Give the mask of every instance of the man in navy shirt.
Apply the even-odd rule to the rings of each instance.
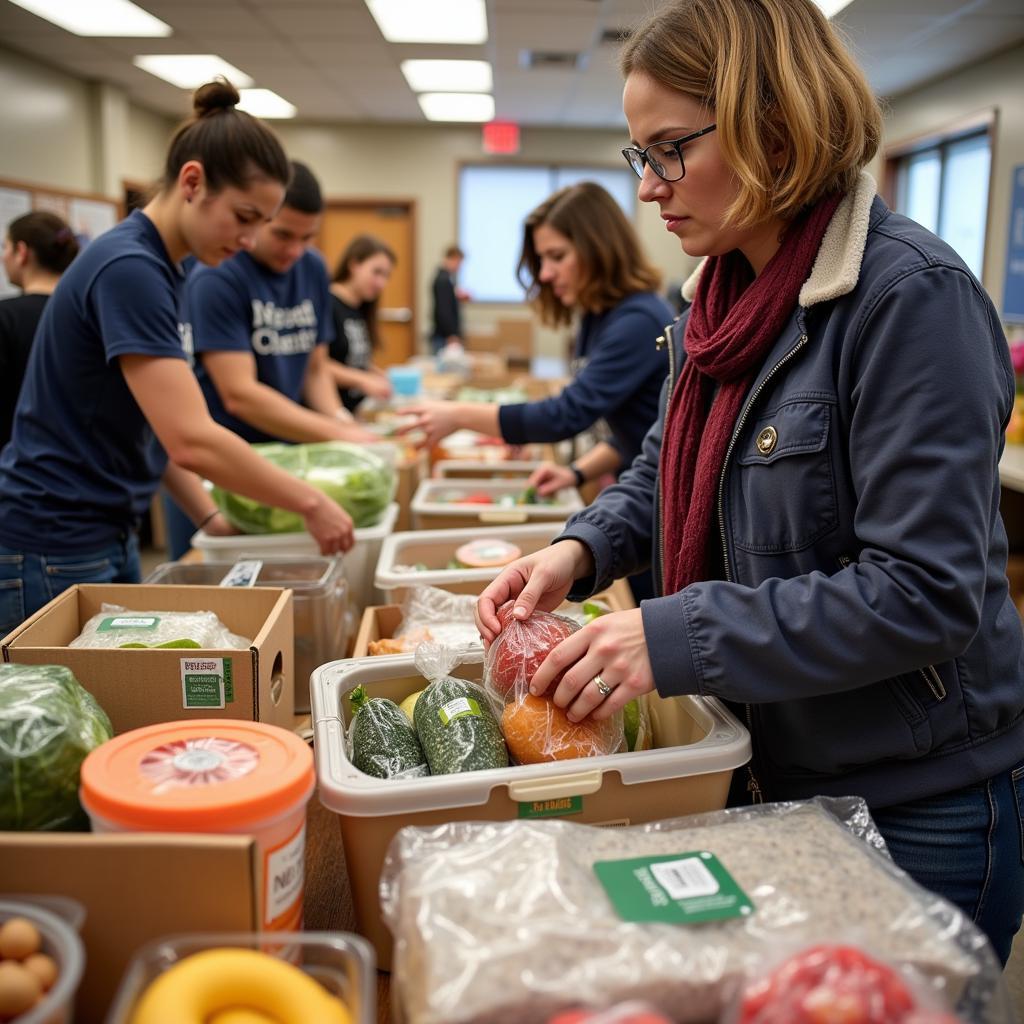
[[[323,205],[318,183],[306,165],[292,161],[292,180],[278,214],[257,231],[252,251],[242,251],[216,267],[197,266],[188,277],[184,310],[186,345],[191,344],[197,374],[213,418],[250,441],[283,440],[297,442],[333,440],[373,441],[376,437],[356,425],[341,403],[329,371],[327,346],[334,338],[327,273],[320,256],[308,248],[318,233]]]

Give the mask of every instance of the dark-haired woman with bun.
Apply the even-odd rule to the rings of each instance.
[[[382,399],[390,399],[392,389],[387,375],[373,363],[373,350],[378,346],[377,311],[378,302],[397,261],[394,251],[382,240],[366,234],[356,237],[348,244],[339,259],[331,287],[335,339],[330,346],[330,369],[342,401],[347,409],[354,411],[366,396]]]
[[[290,165],[275,135],[258,120],[236,109],[238,94],[230,84],[220,80],[201,87],[194,96],[195,113],[173,135],[158,192],[147,205],[90,244],[61,279],[41,319],[14,419],[12,439],[0,455],[0,636],[67,587],[78,582],[136,582],[139,577],[136,527],[161,481],[196,524],[215,534],[231,530],[200,485],[198,475],[263,502],[299,513],[325,553],[349,549],[353,540],[351,519],[334,501],[256,456],[245,441],[213,421],[187,359],[188,340],[179,333],[178,308],[183,279],[179,263],[190,253],[211,266],[250,246],[257,227],[271,218],[283,200]]]
[[[48,211],[34,211],[17,218],[9,224],[3,244],[3,266],[9,281],[22,290],[22,295],[0,301],[0,450],[10,439],[12,419],[35,332],[47,301],[54,290],[61,275],[78,253],[79,246],[71,229],[62,218]]]

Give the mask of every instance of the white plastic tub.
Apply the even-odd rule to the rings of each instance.
[[[265,555],[318,555],[320,550],[313,537],[307,532],[257,535],[245,534],[221,537],[213,537],[200,530],[192,537],[192,546],[203,553],[204,560],[237,560],[244,557],[260,558]],[[349,583],[351,600],[359,615],[364,607],[375,603],[373,576],[384,538],[392,533],[399,511],[397,503],[390,503],[378,525],[355,529],[355,545],[343,557],[346,578]]]
[[[444,530],[426,530],[393,534],[384,540],[378,561],[374,583],[386,603],[401,604],[410,586],[431,586],[452,592],[479,594],[485,586],[501,572],[501,567],[447,569],[443,567],[453,558],[457,549],[469,541],[480,539],[504,540],[516,545],[524,556],[546,547],[562,531],[564,524],[556,521],[525,526],[493,527]],[[396,566],[414,566],[418,564],[429,566],[427,570],[408,572],[397,570]]]
[[[437,462],[434,466],[432,474],[437,479],[462,479],[469,478],[483,480],[526,480],[544,463],[539,460],[507,460],[500,462],[463,459],[445,459]]]
[[[377,888],[387,846],[400,828],[476,820],[501,821],[524,817],[568,816],[574,822],[603,825],[634,824],[725,807],[732,771],[750,759],[750,734],[717,700],[694,697],[664,699],[650,694],[647,699],[653,725],[655,750],[404,780],[376,779],[357,770],[346,756],[345,730],[350,717],[347,694],[360,684],[372,695],[399,701],[427,685],[415,669],[413,655],[394,655],[334,662],[315,671],[311,682],[318,788],[320,802],[338,816],[359,932],[374,942],[380,967],[390,965],[391,940],[379,914]],[[481,666],[465,664],[454,670],[456,675],[478,680]]]
[[[499,525],[521,525],[540,522],[565,522],[571,515],[585,507],[577,490],[569,488],[557,491],[551,504],[539,504],[504,506],[498,504],[502,498],[515,497],[523,493],[524,481],[491,480],[447,480],[431,479],[421,483],[412,501],[413,528],[417,530],[463,528]],[[493,498],[493,504],[460,503],[459,499],[474,494],[486,494]]]
[[[75,996],[85,967],[85,950],[78,933],[84,921],[85,913],[81,905],[75,901],[64,897],[42,896],[1,895],[0,900],[0,925],[14,917],[29,919],[39,931],[42,939],[41,952],[53,958],[58,968],[57,979],[43,1000],[16,1018],[17,1024],[70,1024],[73,1018]]]

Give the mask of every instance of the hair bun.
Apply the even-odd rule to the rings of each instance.
[[[233,109],[240,101],[240,95],[233,85],[226,79],[222,77],[218,78],[199,87],[195,92],[193,98],[194,111],[197,117],[203,117],[220,110]]]

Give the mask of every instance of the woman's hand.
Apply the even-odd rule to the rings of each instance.
[[[513,613],[518,620],[526,619],[537,608],[548,611],[561,604],[575,580],[593,573],[593,560],[590,550],[580,541],[570,539],[557,543],[511,563],[485,589],[479,597],[475,613],[476,623],[486,648],[502,630],[496,612],[498,607],[514,599],[515,604]]]
[[[398,415],[415,417],[415,420],[408,422],[397,431],[400,436],[416,431],[421,431],[425,436],[419,447],[433,448],[443,439],[461,426],[458,414],[458,409],[455,403],[442,401],[424,401],[415,405],[407,406],[398,410]]]
[[[534,471],[529,478],[528,485],[536,488],[537,493],[541,496],[547,496],[553,494],[562,489],[576,486],[576,480],[574,472],[568,467],[545,462]]]
[[[654,689],[654,680],[648,653],[641,610],[634,609],[601,616],[557,645],[548,655],[530,682],[531,693],[538,695],[545,693],[559,673],[566,671],[553,694],[553,703],[566,710],[570,721],[577,722],[591,714],[595,720],[603,720],[620,710],[631,700]],[[612,691],[605,697],[593,681],[599,677]]]
[[[392,396],[392,386],[388,377],[380,372],[366,371],[359,387],[366,396],[381,400],[389,400]]]
[[[317,541],[322,555],[330,555],[339,552],[347,552],[354,544],[353,522],[347,512],[324,494],[310,487],[316,498],[316,504],[303,516],[306,528]]]
[[[232,536],[241,533],[227,519],[220,511],[207,520],[202,528],[205,533],[210,536]]]

